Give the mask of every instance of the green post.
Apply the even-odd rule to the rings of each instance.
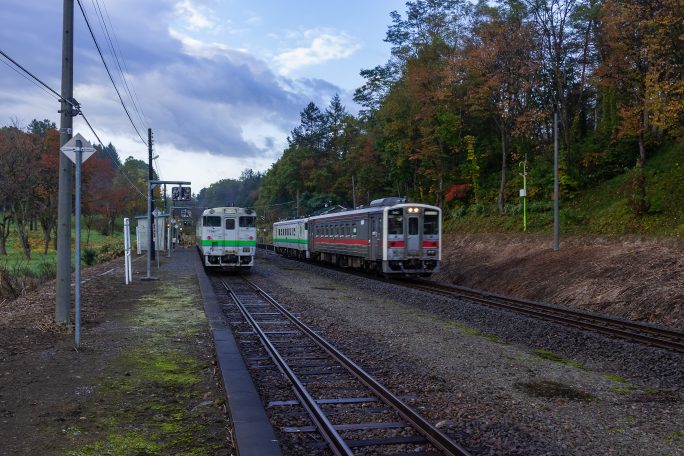
[[[523,167],[523,172],[519,174],[523,177],[523,189],[520,190],[520,195],[523,199],[523,228],[525,232],[526,230],[526,176],[527,172],[526,171],[526,157],[525,160],[519,163],[519,167],[521,164]]]

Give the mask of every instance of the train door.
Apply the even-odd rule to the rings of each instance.
[[[420,254],[421,238],[420,240],[421,234],[419,228],[420,224],[419,215],[415,214],[416,215],[411,215],[407,218],[406,237],[406,247],[408,256],[419,256]]]
[[[378,215],[372,215],[368,218],[370,218],[369,234],[370,244],[370,259],[375,260],[381,258],[382,254],[382,228],[381,217]]]
[[[233,241],[237,239],[236,224],[235,218],[225,218],[224,224],[225,234],[225,240],[229,241]],[[234,244],[230,242],[226,242],[224,245],[228,246]]]

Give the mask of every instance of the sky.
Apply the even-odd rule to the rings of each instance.
[[[301,111],[311,100],[323,110],[336,93],[351,114],[358,110],[352,99],[354,90],[364,83],[358,72],[387,62],[391,48],[384,40],[392,11],[403,13],[405,0],[347,0],[340,2],[318,0],[80,0],[133,122],[129,121],[92,40],[79,7],[75,4],[74,56],[74,97],[104,144],[113,143],[122,161],[130,156],[147,162],[147,127],[153,129],[156,168],[162,180],[191,181],[194,193],[224,178],[238,179],[243,170],[265,171],[282,155],[289,133],[299,124]],[[61,81],[62,0],[3,0],[0,15],[0,49],[59,93]],[[10,68],[0,56],[0,125],[26,126],[35,118],[52,120],[59,128],[58,100]],[[75,117],[73,130],[93,142],[97,141],[81,117]],[[110,44],[116,49],[119,60],[111,56]]]

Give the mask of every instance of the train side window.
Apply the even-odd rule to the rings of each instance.
[[[357,228],[356,224],[353,224],[351,230],[353,236],[356,236],[357,234]]]
[[[226,222],[225,227],[226,230],[234,230],[235,228],[235,219],[226,219],[225,222]]]
[[[305,222],[304,226],[304,230],[308,230],[308,222]]]

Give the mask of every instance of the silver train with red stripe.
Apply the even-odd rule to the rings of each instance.
[[[387,275],[426,276],[439,271],[441,256],[441,231],[442,227],[441,208],[429,205],[409,203],[403,198],[393,197],[375,200],[367,207],[298,219],[276,222],[273,226],[273,244],[276,252],[283,255],[332,263],[342,267],[356,268]]]

